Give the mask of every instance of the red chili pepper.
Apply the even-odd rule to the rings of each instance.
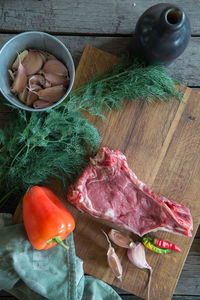
[[[40,250],[44,250],[52,247],[57,244],[61,244],[64,248],[68,248],[63,241],[75,228],[75,222],[72,216],[66,208],[52,191],[45,187],[34,186],[28,190],[23,199],[23,216],[25,228],[29,239],[31,243],[34,248]]]
[[[145,238],[145,236],[142,240],[142,242],[146,248],[148,248],[150,250],[160,254],[166,254],[171,252],[171,250],[169,249],[163,249],[153,244],[153,243],[150,238]]]
[[[180,252],[182,251],[178,246],[172,243],[162,240],[154,238],[153,240],[153,244],[161,248],[174,250]]]

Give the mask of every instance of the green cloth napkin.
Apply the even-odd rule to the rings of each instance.
[[[75,255],[75,251],[73,237],[71,233],[64,242],[70,247],[68,251],[58,245],[46,250],[38,251],[33,248],[29,241],[23,224],[12,225],[12,215],[8,214],[0,214],[0,289],[4,290],[21,300],[43,300],[43,299],[58,300],[120,300],[119,295],[107,284],[90,276],[84,276],[83,267],[83,262]]]

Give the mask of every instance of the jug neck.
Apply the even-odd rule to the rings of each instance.
[[[160,26],[164,29],[168,31],[174,31],[178,30],[182,27],[185,22],[185,18],[186,18],[184,11],[180,8],[173,6],[172,7],[168,7],[164,9],[160,16]]]

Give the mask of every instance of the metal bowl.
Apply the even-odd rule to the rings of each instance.
[[[43,111],[48,110],[60,104],[67,96],[70,92],[72,88],[74,82],[75,74],[75,69],[73,59],[69,51],[65,45],[61,41],[55,37],[49,34],[43,32],[35,31],[30,31],[19,34],[12,38],[4,45],[0,51],[0,64],[1,68],[0,81],[0,90],[4,97],[11,103],[18,108],[23,109],[29,111]],[[65,94],[60,100],[50,106],[46,108],[37,109],[29,107],[22,103],[18,99],[11,91],[11,82],[10,77],[8,71],[13,63],[18,53],[19,53],[25,49],[34,49],[43,50],[48,52],[52,54],[61,61],[63,62],[68,69],[69,73],[70,79],[69,85]]]

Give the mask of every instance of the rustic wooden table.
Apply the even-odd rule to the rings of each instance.
[[[135,25],[140,15],[149,7],[159,2],[151,0],[147,1],[143,0],[84,0],[86,1],[76,0],[72,1],[66,0],[54,1],[56,0],[0,0],[0,47],[14,35],[21,32],[31,30],[38,30],[50,33],[56,36],[63,42],[64,42],[71,52],[77,66],[85,45],[89,44],[118,56],[124,53],[129,53],[134,47],[134,31]],[[199,16],[200,8],[200,2],[195,0],[186,1],[176,0],[169,1],[180,6],[185,10],[190,20],[192,33],[189,45],[185,51],[169,68],[173,77],[177,78],[185,85],[196,89],[200,89],[200,20]],[[184,266],[172,299],[181,300],[195,300],[200,299],[200,231],[198,231]],[[126,300],[135,300],[140,298],[117,289],[122,298]],[[3,123],[6,119],[6,113],[4,108],[0,107],[0,122]],[[4,292],[0,292],[0,299],[16,299]],[[13,212],[14,207],[4,207],[2,211]]]

